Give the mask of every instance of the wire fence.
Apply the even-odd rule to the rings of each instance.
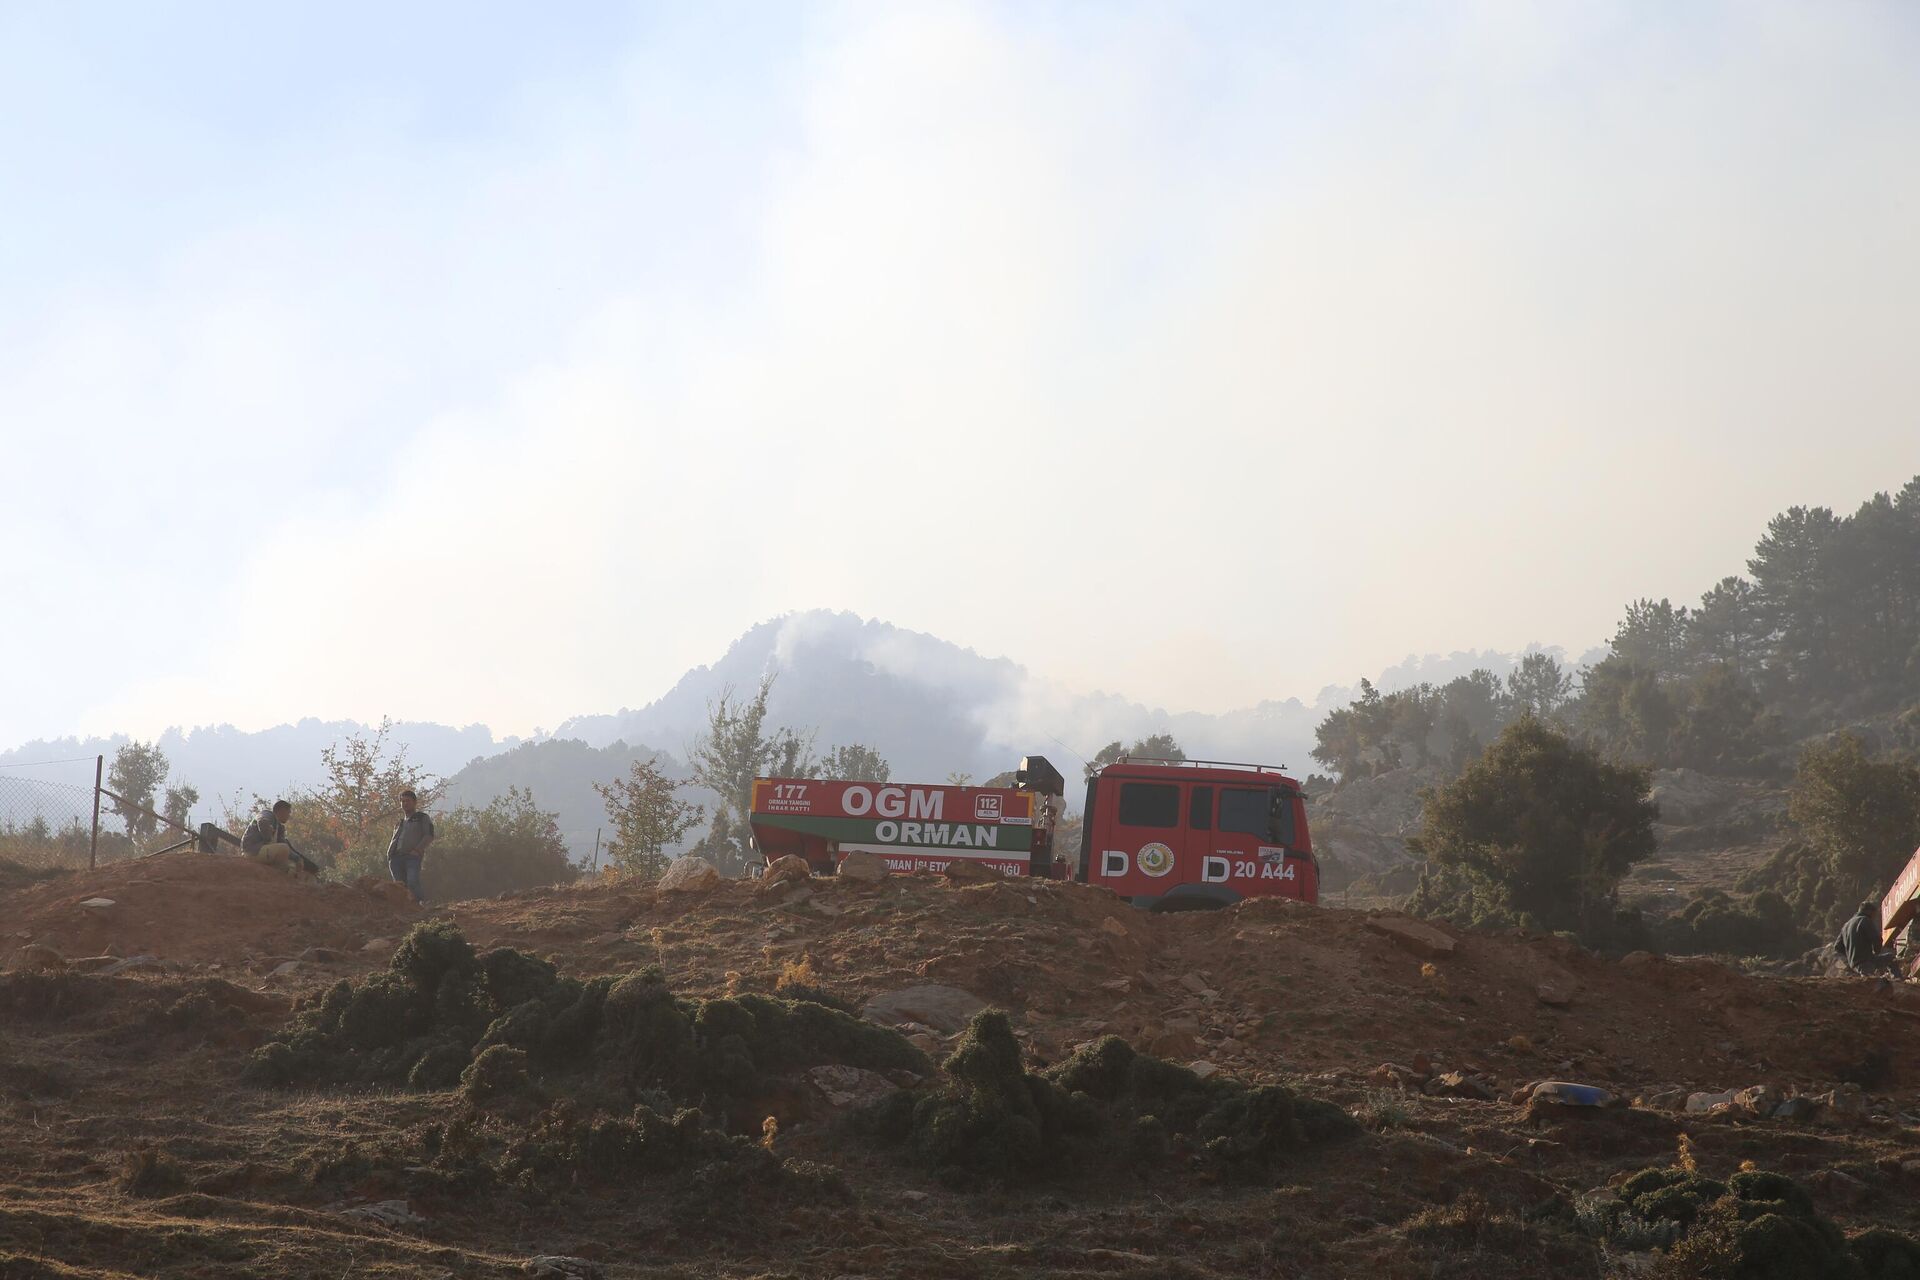
[[[96,790],[101,763],[94,756],[74,759],[0,764],[0,862],[31,870],[74,868],[140,856],[180,843],[184,834],[159,817]]]
[[[33,762],[0,766],[0,858],[27,868],[87,866],[92,848],[95,760],[89,757],[82,760]]]

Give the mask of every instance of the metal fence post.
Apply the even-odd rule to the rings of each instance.
[[[97,869],[97,850],[99,830],[99,817],[101,790],[103,782],[104,755],[97,755],[96,760],[96,780],[93,795],[89,866],[90,870]]]

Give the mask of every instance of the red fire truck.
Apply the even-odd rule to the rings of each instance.
[[[1318,901],[1318,877],[1299,783],[1271,766],[1127,758],[1099,769],[1089,780],[1079,849],[1056,850],[1053,838],[1063,811],[1064,779],[1042,756],[1022,760],[1013,788],[919,785],[788,778],[755,779],[750,816],[753,841],[767,862],[787,854],[804,857],[818,873],[831,874],[849,852],[879,854],[892,872],[939,871],[955,860],[973,860],[1010,876],[1068,877],[1110,888],[1140,907],[1159,910],[1225,906],[1253,896]]]

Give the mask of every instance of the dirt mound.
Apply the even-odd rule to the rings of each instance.
[[[1272,1077],[1425,1056],[1508,1086],[1548,1077],[1577,1079],[1630,1095],[1660,1086],[1740,1087],[1764,1081],[1790,1086],[1852,1080],[1873,1091],[1920,1083],[1920,990],[1849,981],[1755,977],[1707,960],[1606,959],[1556,937],[1438,932],[1439,948],[1374,928],[1395,917],[1264,900],[1221,912],[1146,916],[1098,888],[1047,882],[951,883],[937,876],[895,876],[873,883],[823,878],[774,886],[732,882],[679,894],[628,884],[595,883],[455,904],[450,913],[471,942],[550,957],[563,972],[586,978],[659,965],[675,989],[702,996],[774,989],[787,967],[808,965],[822,997],[856,1008],[901,989],[938,983],[1009,1011],[1028,1051],[1048,1063],[1107,1033],[1165,1058]],[[0,934],[9,955],[34,942],[72,957],[113,952],[191,964],[296,956],[311,946],[344,953],[359,965],[363,941],[401,936],[419,914],[397,884],[318,885],[239,858],[177,853],[61,877],[0,895]],[[929,1052],[956,1027],[917,1027]]]
[[[377,881],[351,886],[317,883],[243,858],[183,852],[115,863],[91,872],[76,872],[19,889],[0,897],[0,935],[10,952],[28,941],[52,947],[69,958],[102,954],[149,955],[181,963],[240,962],[250,957],[293,956],[310,947],[355,950],[369,937],[398,937],[420,914],[402,886]],[[100,899],[112,905],[83,905]]]
[[[1578,1079],[1631,1095],[1659,1086],[1738,1087],[1764,1080],[1808,1083],[1853,1079],[1872,1090],[1920,1082],[1920,991],[1847,981],[1757,977],[1706,960],[1607,959],[1556,937],[1445,932],[1455,945],[1438,959],[1367,926],[1374,914],[1266,900],[1219,912],[1158,915],[1136,912],[1102,889],[1043,881],[954,886],[937,877],[895,876],[874,884],[823,880],[771,889],[735,882],[696,894],[660,894],[638,887],[582,886],[456,905],[454,917],[477,945],[511,945],[553,956],[566,971],[593,975],[658,963],[678,989],[702,992],[733,982],[769,989],[783,966],[806,960],[825,989],[859,1006],[877,995],[930,982],[958,987],[1011,1012],[1030,1053],[1051,1062],[1102,1034],[1116,1034],[1160,1056],[1258,1075],[1311,1072],[1425,1055],[1509,1086],[1549,1077]]]
[[[448,914],[475,950],[467,983],[443,976],[426,1006],[419,940],[391,954],[348,949],[361,934],[401,939],[412,909],[375,892],[297,886],[233,860],[172,858],[0,893],[0,929],[52,928],[95,894],[144,912],[153,950],[184,958],[330,942],[345,953],[251,991],[240,974],[25,969],[0,977],[0,1275],[230,1280],[259,1275],[659,1276],[772,1275],[1111,1277],[1117,1280],[1363,1275],[1389,1280],[1650,1274],[1684,1246],[1704,1261],[1807,1260],[1755,1276],[1911,1275],[1920,1218],[1920,1009],[1903,986],[1751,976],[1710,963],[1604,959],[1553,938],[1400,929],[1401,917],[1272,903],[1186,916],[1145,916],[1086,886],[919,878],[718,885],[673,893],[609,882],[458,904]],[[866,1070],[786,1047],[847,1023],[793,1026],[783,1002],[818,997],[845,1012],[873,1007],[902,1034],[862,1027],[950,1064],[945,1075]],[[248,1082],[248,1065],[267,1043],[328,1060],[290,1089]],[[419,1065],[407,1044],[454,1036],[443,1089],[395,1088]],[[1544,1078],[1607,1086],[1615,1106],[1576,1105],[1577,1089],[1536,1096],[1515,1086]],[[568,1018],[603,989],[600,1030],[568,1054]],[[932,996],[1003,1010],[966,1030]],[[1688,1091],[1742,1090],[1727,1103],[1687,1111]]]

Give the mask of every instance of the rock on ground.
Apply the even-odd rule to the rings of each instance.
[[[944,869],[943,874],[950,880],[961,882],[998,882],[1006,878],[1001,872],[979,861],[965,858],[954,858]]]
[[[805,883],[811,876],[811,868],[806,860],[796,855],[785,855],[771,862],[761,878],[762,885],[769,888],[791,882]]]
[[[1367,928],[1388,937],[1405,949],[1419,955],[1434,959],[1444,958],[1454,954],[1457,948],[1455,940],[1438,928],[1399,916],[1372,916],[1365,921]]]
[[[1563,972],[1547,971],[1541,974],[1536,984],[1536,995],[1541,1002],[1552,1007],[1565,1007],[1571,1004],[1578,989],[1578,983],[1572,976]]]
[[[886,863],[880,855],[864,851],[856,851],[846,855],[839,865],[837,874],[843,878],[860,881],[877,881],[885,878],[889,873]]]
[[[656,887],[662,891],[684,891],[708,889],[718,885],[724,880],[717,868],[705,859],[691,854],[673,860],[659,880]]]

